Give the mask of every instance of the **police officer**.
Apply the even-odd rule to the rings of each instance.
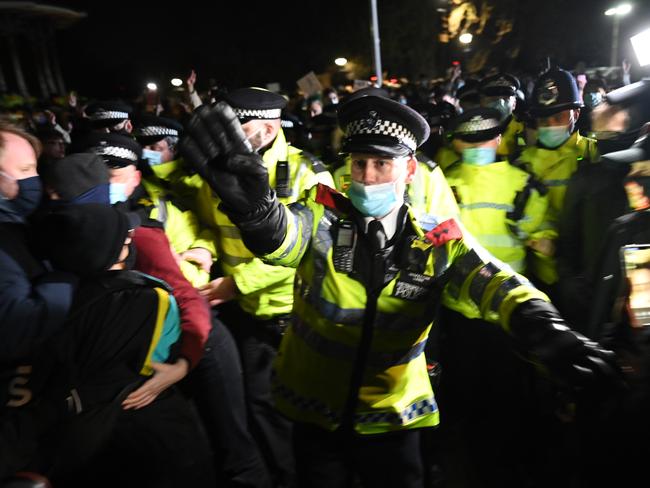
[[[459,204],[461,220],[466,227],[488,251],[519,273],[526,273],[526,242],[530,239],[542,238],[545,234],[539,228],[543,221],[547,208],[546,190],[533,176],[510,164],[507,160],[499,159],[498,148],[502,146],[502,140],[505,123],[498,109],[479,108],[466,111],[452,121],[451,132],[455,147],[460,148],[462,159],[447,170],[447,180]]]
[[[443,368],[440,389],[440,405],[447,421],[442,430],[443,436],[457,440],[452,446],[461,446],[470,466],[468,476],[477,478],[483,486],[520,486],[525,484],[524,466],[529,466],[521,454],[523,448],[530,456],[537,444],[530,439],[528,428],[538,420],[532,416],[534,402],[526,392],[530,390],[528,368],[512,350],[510,340],[502,330],[489,326],[471,306],[461,315],[446,310],[441,317],[441,361]],[[529,174],[497,156],[504,127],[501,111],[490,108],[475,108],[464,112],[451,122],[453,145],[462,153],[461,161],[447,169],[446,176],[460,207],[460,218],[467,230],[493,255],[518,273],[526,273],[527,240],[544,236],[538,229],[543,221],[547,207],[546,189]],[[474,406],[478,403],[485,403],[479,412]]]
[[[292,308],[292,293],[295,271],[289,268],[271,266],[256,258],[243,241],[238,229],[222,209],[223,204],[208,184],[203,181],[197,192],[197,210],[202,221],[216,231],[221,276],[200,289],[203,295],[213,305],[225,304],[220,307],[220,317],[231,330],[240,350],[252,428],[277,485],[289,484],[293,475],[293,459],[290,443],[290,423],[276,412],[272,406],[270,389],[271,367],[278,345]],[[296,201],[305,191],[318,183],[324,183],[333,187],[332,177],[321,162],[287,143],[280,125],[281,112],[287,101],[281,96],[261,88],[241,88],[223,96],[237,114],[237,124],[242,126],[248,142],[261,156],[270,176],[270,183],[281,202],[289,204]],[[196,180],[189,178],[188,185],[192,186]]]
[[[542,228],[556,235],[559,215],[563,207],[567,185],[570,178],[581,165],[596,162],[599,156],[595,141],[581,136],[574,128],[583,103],[578,90],[575,79],[569,72],[561,69],[553,69],[543,74],[536,82],[532,95],[531,112],[535,118],[537,127],[537,145],[525,149],[516,162],[534,175],[549,189],[549,206]],[[549,287],[557,283],[557,273],[554,256],[555,250],[555,238],[545,238],[533,241],[532,246],[535,250],[532,271],[540,284]]]
[[[133,131],[133,125],[129,117],[133,111],[132,107],[125,103],[117,100],[115,101],[96,101],[89,104],[85,111],[91,122],[91,126],[94,131],[103,132],[109,132],[127,135]]]
[[[423,153],[418,152],[417,157],[418,162],[416,172],[411,182],[407,187],[407,191],[404,197],[417,212],[457,218],[459,211],[441,168]],[[352,162],[350,157],[345,157],[343,165],[335,170],[333,175],[336,189],[343,193],[347,193],[351,184]],[[370,94],[387,98],[387,92],[374,88],[358,90],[349,100]],[[443,114],[448,115],[448,109],[444,108]],[[437,119],[442,124],[442,117]],[[442,114],[436,110],[435,115]]]
[[[507,73],[500,73],[480,80],[479,89],[481,106],[498,109],[501,113],[504,120],[505,127],[497,152],[498,156],[502,159],[515,158],[521,151],[525,145],[525,132],[524,124],[512,113],[515,111],[517,103],[517,92],[520,88],[520,83],[518,79],[512,75]]]
[[[438,304],[461,310],[471,303],[487,319],[504,327],[535,357],[566,382],[610,372],[608,355],[564,326],[560,316],[543,295],[520,276],[491,257],[452,219],[441,222],[434,216],[421,216],[419,222],[403,202],[404,187],[416,172],[415,150],[428,137],[428,126],[420,115],[399,103],[371,95],[342,104],[338,117],[346,135],[342,149],[351,153],[353,181],[347,198],[323,185],[312,188],[307,197],[286,208],[276,197],[262,159],[249,147],[232,111],[225,103],[195,112],[183,155],[208,174],[226,212],[239,229],[248,248],[272,264],[297,267],[291,326],[286,330],[275,366],[274,393],[277,408],[296,422],[294,439],[300,486],[345,486],[352,471],[358,473],[365,486],[422,487],[422,468],[419,454],[419,429],[438,425],[439,415],[422,352]]]

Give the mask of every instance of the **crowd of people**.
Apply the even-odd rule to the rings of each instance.
[[[254,87],[197,91],[194,71],[187,79],[185,92],[167,100],[80,100],[76,95],[31,105],[6,96],[0,119],[0,402],[0,478],[10,484],[21,471],[57,486],[400,487],[564,487],[625,486],[643,472],[649,423],[647,284],[650,194],[650,81],[629,81],[628,69],[618,86],[556,67],[525,77],[493,69],[472,78],[455,65],[447,78],[353,89],[352,85],[292,96]]]

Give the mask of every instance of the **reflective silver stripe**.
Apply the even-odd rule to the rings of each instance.
[[[504,281],[496,291],[493,296],[491,304],[491,311],[497,312],[504,299],[505,299],[509,292],[520,286],[524,285],[533,286],[530,282],[517,276],[513,276]]]
[[[340,422],[340,413],[333,411],[330,407],[320,400],[311,398],[305,398],[286,386],[279,383],[274,372],[273,375],[273,385],[272,389],[274,394],[282,398],[299,410],[317,413],[331,422],[336,424]]]
[[[365,309],[361,308],[356,309],[348,308],[341,308],[336,304],[328,301],[319,295],[320,289],[320,282],[318,286],[310,287],[303,284],[303,289],[301,293],[307,303],[308,303],[318,310],[321,315],[328,320],[335,323],[349,325],[361,325]]]
[[[509,235],[487,235],[473,234],[476,239],[485,247],[492,247],[515,248],[519,248],[522,246],[521,242]]]
[[[336,215],[328,209],[325,209],[323,216],[318,222],[315,235],[312,241],[311,251],[313,252],[313,259],[314,273],[312,281],[312,293],[315,298],[319,297],[321,292],[321,288],[327,272],[328,266],[328,254],[333,246],[333,239],[330,231],[331,227],[338,219]]]
[[[278,258],[279,259],[285,259],[295,248],[296,244],[300,243],[299,256],[303,254],[304,250],[310,241],[311,225],[313,218],[311,210],[301,204],[295,203],[291,205],[291,213],[294,223],[291,230],[291,234],[289,238],[290,243]],[[298,231],[300,227],[301,232],[300,239],[298,239]]]
[[[435,413],[438,409],[434,396],[414,402],[400,412],[375,412],[359,413],[355,415],[355,423],[360,424],[389,423],[393,425],[404,425],[418,418]]]
[[[477,273],[474,276],[470,285],[469,294],[474,303],[479,307],[486,288],[489,283],[500,270],[494,263],[490,262],[479,269]]]
[[[120,111],[112,111],[100,110],[89,116],[89,119],[92,121],[102,120],[121,119],[128,119],[130,115],[126,112]]]
[[[470,273],[480,265],[484,264],[484,262],[479,256],[476,251],[472,249],[453,263],[452,267],[453,267],[448,289],[449,292],[453,298],[458,299],[460,295],[460,291],[464,281]]]
[[[323,336],[314,330],[298,317],[294,317],[292,325],[292,329],[296,336],[301,338],[309,347],[321,354],[341,360],[350,362],[354,361],[357,355],[357,349],[329,339]],[[408,363],[417,357],[423,352],[426,345],[426,340],[404,350],[388,352],[375,352],[371,351],[368,358],[368,365],[378,369],[385,369],[394,366]]]
[[[556,179],[542,180],[542,181],[546,186],[551,187],[556,187],[565,186],[569,184],[570,179],[566,178],[568,179]]]
[[[219,255],[219,259],[225,264],[232,266],[236,266],[240,264],[249,262],[255,258],[251,257],[244,257],[234,256],[225,254],[223,255]]]
[[[296,197],[300,196],[300,187],[302,175],[303,175],[307,168],[307,166],[304,162],[299,165],[298,170],[294,178],[294,183],[291,192],[291,197]]]
[[[241,234],[239,230],[236,226],[232,225],[219,225],[218,227],[221,237],[241,240]]]
[[[462,210],[468,210],[487,209],[504,210],[509,212],[514,210],[514,206],[509,204],[501,204],[489,202],[475,202],[477,203],[465,204],[459,204],[459,208]]]

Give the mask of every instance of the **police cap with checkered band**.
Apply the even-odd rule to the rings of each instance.
[[[531,105],[530,112],[535,117],[546,117],[566,110],[583,107],[583,103],[577,85],[576,80],[570,72],[556,68],[543,73],[535,83],[531,99],[530,101]]]
[[[93,127],[98,128],[112,127],[130,118],[130,114],[132,113],[132,107],[125,103],[120,101],[96,101],[89,104],[85,111],[89,118]]]
[[[180,123],[172,119],[151,115],[143,115],[136,119],[134,135],[139,143],[143,145],[148,145],[153,144],[169,136],[178,138],[182,135],[183,127]]]
[[[481,95],[488,96],[515,96],[517,91],[520,87],[520,83],[517,78],[510,74],[506,73],[501,73],[487,77],[481,80],[479,84],[479,90]]]
[[[262,88],[252,87],[238,89],[223,95],[223,100],[231,106],[239,120],[242,124],[252,120],[271,120],[280,119],[282,110],[287,104],[286,99],[282,96]]]
[[[119,134],[105,133],[92,133],[82,142],[83,152],[87,152],[94,153],[100,156],[106,165],[110,168],[117,168],[126,167],[130,165],[138,165],[142,157],[142,147],[135,140],[130,137]]]
[[[394,157],[401,157],[414,154],[417,148],[429,137],[430,129],[426,120],[416,111],[404,105],[385,97],[368,94],[369,95],[353,96],[338,108],[338,118],[339,124],[345,135],[342,145],[342,152],[347,153],[379,154]]]
[[[501,112],[496,109],[480,107],[468,110],[457,116],[451,121],[450,131],[453,139],[454,137],[466,142],[481,142],[493,139],[502,133],[504,129]]]

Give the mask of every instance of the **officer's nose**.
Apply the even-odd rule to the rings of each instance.
[[[363,173],[363,183],[367,185],[376,184],[378,176],[377,170],[374,164],[368,163],[364,166]]]

